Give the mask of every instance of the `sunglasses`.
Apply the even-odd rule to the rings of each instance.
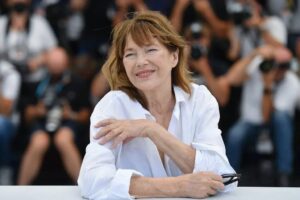
[[[240,180],[241,176],[241,174],[231,173],[229,174],[223,174],[221,175],[223,179],[223,183],[224,185],[228,185],[235,182]]]

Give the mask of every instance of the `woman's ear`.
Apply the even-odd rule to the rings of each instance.
[[[175,68],[177,66],[178,62],[179,53],[179,49],[176,49],[175,51],[171,53],[172,58],[171,56],[172,62],[172,68]]]

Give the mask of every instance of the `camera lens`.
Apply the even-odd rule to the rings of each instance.
[[[275,66],[275,61],[272,59],[268,59],[263,61],[262,62],[259,66],[259,68],[262,73],[266,73],[273,69]]]

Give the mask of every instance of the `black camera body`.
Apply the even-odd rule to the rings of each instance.
[[[60,105],[54,105],[47,113],[46,118],[46,122],[45,127],[48,132],[53,132],[57,131],[61,124],[62,120],[63,111],[63,107]]]
[[[242,25],[245,21],[252,17],[252,11],[251,7],[245,4],[244,4],[237,2],[231,2],[227,3],[227,9],[228,13],[234,24],[238,25]]]
[[[262,73],[267,73],[273,69],[279,68],[280,69],[284,69],[282,70],[286,69],[286,70],[290,68],[290,62],[286,62],[278,63],[273,59],[266,59],[264,60],[260,63],[259,68]]]
[[[190,55],[193,60],[197,60],[201,58],[202,57],[207,55],[207,48],[202,45],[201,44],[198,40],[203,36],[203,28],[201,24],[197,22],[193,23],[192,23],[190,27],[192,39],[195,42],[192,42],[191,46],[191,50]]]
[[[191,54],[190,54],[192,59],[195,60],[197,60],[201,58],[202,57],[207,55],[207,48],[198,43],[195,43],[191,45]]]
[[[47,113],[46,117],[45,128],[48,132],[56,132],[60,126],[62,122],[64,99],[62,99],[58,97],[53,93],[48,93],[45,97],[44,101],[47,109]]]

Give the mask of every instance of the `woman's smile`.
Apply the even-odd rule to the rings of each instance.
[[[146,79],[150,77],[155,71],[156,70],[144,69],[146,70],[142,70],[136,73],[136,76],[140,79]]]

